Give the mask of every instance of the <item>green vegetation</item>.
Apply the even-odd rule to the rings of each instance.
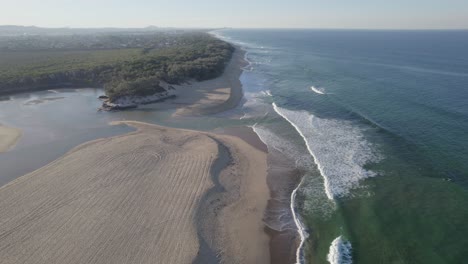
[[[115,39],[125,39],[126,46],[131,48],[106,48],[104,44],[100,45],[103,49],[74,50],[57,48],[45,49],[34,49],[34,45],[28,45],[29,50],[24,50],[21,45],[6,51],[0,51],[0,93],[11,93],[51,88],[55,87],[104,86],[107,94],[113,99],[127,95],[146,95],[162,90],[159,86],[159,80],[174,84],[193,79],[200,81],[217,77],[221,75],[234,50],[232,46],[205,33],[197,32],[186,33],[158,34],[145,35],[137,34],[123,37],[115,36]],[[112,38],[107,35],[105,39]]]
[[[111,99],[113,99],[124,96],[130,96],[134,95],[139,96],[145,96],[152,95],[159,92],[163,92],[166,90],[159,85],[159,79],[154,77],[150,78],[139,78],[135,80],[131,81],[120,81],[116,82],[116,81],[108,83],[105,87],[106,93]]]

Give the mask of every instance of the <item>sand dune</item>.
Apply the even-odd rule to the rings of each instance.
[[[180,263],[193,263],[200,251],[199,235],[212,243],[212,248],[220,258],[230,259],[229,263],[268,263],[268,238],[263,231],[262,217],[268,197],[266,183],[266,156],[240,140],[225,136],[218,142],[226,142],[232,151],[232,161],[229,167],[223,170],[221,180],[226,187],[225,207],[215,209],[222,217],[209,218],[210,212],[215,212],[212,205],[207,213],[206,222],[195,211],[203,210],[200,201],[214,185],[211,175],[212,165],[217,161],[219,148],[216,136],[204,133],[166,128],[141,123],[131,122],[139,131],[120,136],[92,141],[77,147],[61,158],[34,172],[19,178],[0,188],[0,263]],[[205,232],[203,223],[212,223],[218,232]],[[196,216],[202,224],[197,224]]]
[[[0,125],[0,153],[5,152],[11,149],[17,142],[21,136],[21,130],[15,128],[7,127]]]

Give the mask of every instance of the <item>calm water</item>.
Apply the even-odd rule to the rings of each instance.
[[[23,134],[20,140],[13,150],[5,153],[0,153],[0,186],[18,177],[35,170],[49,163],[64,154],[72,148],[80,144],[94,139],[122,134],[134,130],[124,125],[110,126],[110,122],[120,120],[134,120],[175,127],[188,128],[200,130],[208,130],[229,125],[243,124],[243,121],[228,120],[222,115],[193,120],[189,118],[170,118],[174,110],[162,111],[156,110],[154,105],[148,105],[131,111],[117,112],[98,112],[101,102],[96,98],[104,93],[102,89],[82,88],[84,89],[62,89],[21,94],[3,97],[0,101],[0,124],[20,128]]]
[[[242,76],[246,100],[236,109],[225,114],[198,119],[185,118],[177,119],[170,118],[172,111],[157,111],[150,105],[133,111],[110,113],[98,112],[100,89],[60,90],[17,95],[0,100],[0,123],[21,128],[24,136],[12,151],[0,154],[0,185],[49,163],[75,146],[92,139],[125,133],[133,130],[125,126],[108,126],[109,122],[116,120],[137,120],[178,127],[206,130],[235,125],[251,125],[268,146],[282,152],[296,161],[296,166],[304,171],[304,177],[297,194],[297,210],[304,225],[303,235],[307,236],[300,258],[313,263],[464,263],[468,254],[468,113],[468,31],[397,31],[225,30],[216,33],[223,38],[240,45],[248,51],[247,58],[251,62]]]
[[[252,65],[242,78],[249,100],[244,106],[245,117],[256,116],[257,131],[268,145],[296,157],[297,164],[307,170],[300,192],[303,201],[299,207],[309,236],[303,251],[307,260],[316,263],[327,263],[327,254],[333,263],[453,263],[465,263],[468,255],[468,108],[468,31],[338,31],[302,30],[224,30],[216,34],[245,48]],[[277,114],[270,112],[272,102]]]

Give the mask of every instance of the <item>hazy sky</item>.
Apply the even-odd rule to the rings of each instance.
[[[211,27],[298,28],[373,28],[398,29],[429,28],[461,28],[468,29],[468,0],[233,0],[229,1],[213,0],[63,0],[0,0],[0,24],[19,25],[34,25],[52,27],[68,26],[73,27],[141,27],[149,25],[180,27]]]

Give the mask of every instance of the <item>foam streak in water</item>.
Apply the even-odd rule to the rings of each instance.
[[[291,195],[291,209],[293,216],[294,221],[298,229],[298,233],[300,237],[300,243],[296,251],[296,264],[300,264],[303,263],[302,258],[302,250],[307,234],[304,227],[297,214],[295,208],[295,203],[297,191],[301,186],[302,184],[302,180],[301,183],[294,190]]]
[[[334,240],[331,245],[327,257],[327,261],[331,264],[352,264],[352,247],[350,242],[345,240],[340,236]]]

